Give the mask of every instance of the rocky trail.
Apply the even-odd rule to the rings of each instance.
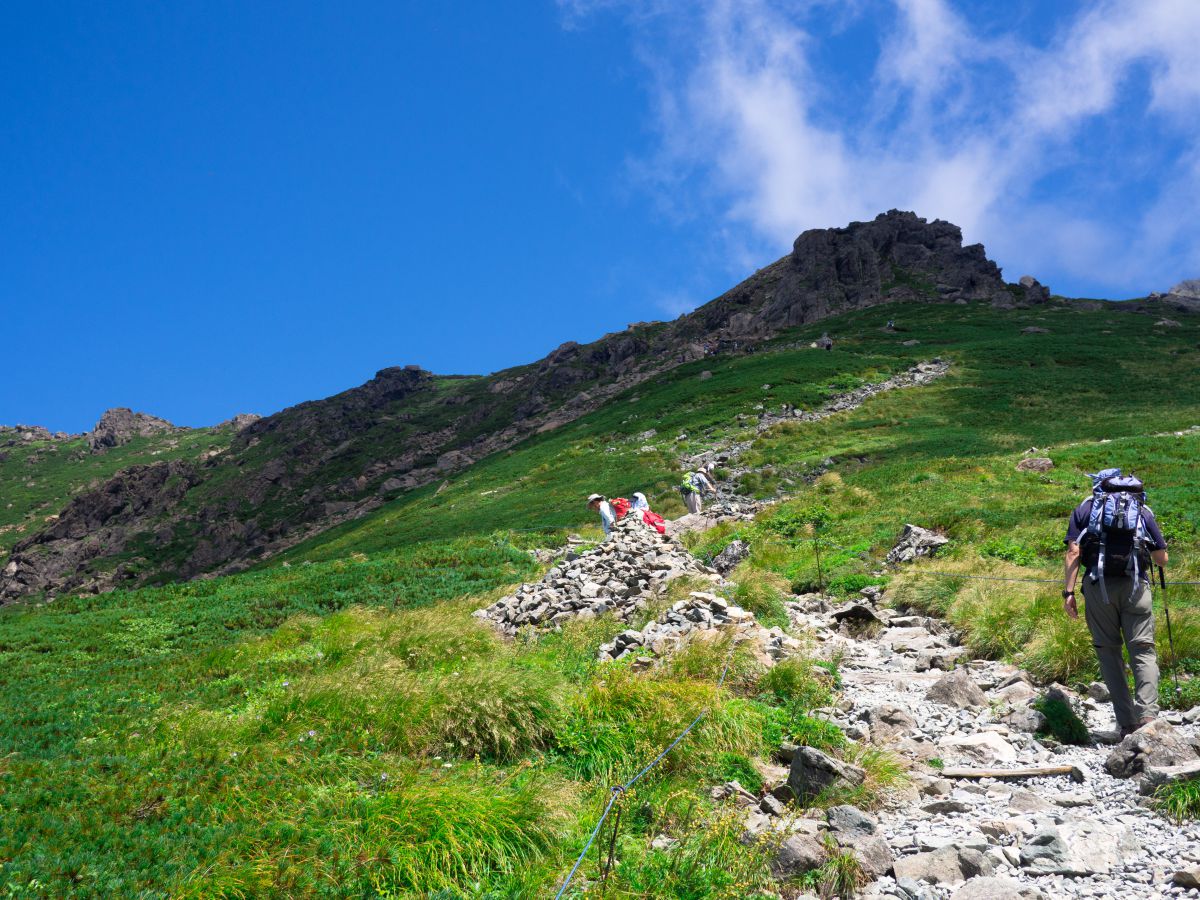
[[[808,411],[785,405],[774,409],[764,407],[757,409],[758,417],[754,432],[761,434],[778,425],[789,422],[806,422],[819,421],[834,415],[854,410],[873,397],[894,390],[925,386],[941,378],[949,372],[951,363],[938,358],[913,365],[907,370],[882,381],[863,385],[850,391],[834,395],[820,409]],[[726,468],[730,480],[754,470],[749,466],[741,464],[741,457],[753,445],[753,439],[741,441],[728,441],[682,459],[681,464],[684,469],[695,469],[710,463],[717,463]],[[725,494],[720,499],[720,503],[733,505],[733,513],[752,512],[753,501]],[[678,521],[683,523],[687,531],[709,526],[702,521],[691,522],[692,516],[685,516]]]
[[[1148,807],[1144,786],[1166,767],[1200,759],[1194,716],[1171,713],[1113,747],[1115,724],[1101,684],[1080,698],[1058,685],[1040,686],[1014,665],[970,659],[943,622],[885,607],[879,594],[869,591],[861,601],[831,610],[827,599],[811,596],[792,605],[796,629],[817,639],[820,656],[840,659],[841,701],[825,714],[852,739],[893,751],[910,762],[910,783],[875,820],[863,815],[890,850],[892,869],[866,888],[862,896],[910,898],[1163,897],[1200,896],[1200,826],[1179,826]],[[1045,720],[1032,705],[1045,696],[1069,703],[1088,727],[1094,742],[1087,746],[1065,746],[1037,736]],[[962,770],[1016,770],[1062,766],[1064,774],[1028,778],[946,777]]]
[[[1200,825],[1177,825],[1149,806],[1148,794],[1156,782],[1200,772],[1200,709],[1167,715],[1121,742],[1102,684],[1079,697],[1061,685],[1041,685],[1014,665],[972,658],[947,623],[891,606],[880,587],[865,588],[860,598],[844,604],[817,593],[793,597],[787,604],[791,628],[765,628],[729,599],[739,564],[754,548],[736,540],[706,566],[686,551],[674,536],[733,519],[751,519],[763,504],[724,492],[703,513],[679,518],[662,536],[631,516],[619,523],[610,539],[587,551],[564,547],[543,579],[475,613],[508,635],[611,612],[627,622],[641,618],[674,579],[686,576],[708,584],[598,648],[601,661],[633,656],[635,667],[650,667],[685,639],[714,637],[730,630],[764,667],[803,650],[837,664],[841,683],[837,703],[818,712],[860,747],[886,750],[903,761],[907,776],[875,815],[847,805],[799,811],[792,801],[809,801],[830,790],[862,784],[865,770],[816,748],[786,744],[763,772],[765,788],[755,795],[734,781],[712,786],[713,799],[742,808],[746,842],[762,841],[771,849],[773,871],[783,883],[823,865],[831,846],[855,854],[865,878],[859,897],[910,900],[1031,900],[1079,897],[1200,897]],[[854,407],[883,390],[926,384],[945,374],[949,366],[936,359],[877,385],[865,386],[804,417],[819,418]],[[1046,700],[1069,707],[1089,733],[1085,745],[1063,745],[1044,736]],[[908,524],[886,561],[895,567],[935,553],[945,538]],[[715,459],[736,471],[745,443],[723,446],[683,461],[689,469]],[[764,414],[761,431],[785,419]],[[671,835],[658,835],[655,846],[672,847]]]

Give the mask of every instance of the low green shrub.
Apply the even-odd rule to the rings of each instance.
[[[1200,819],[1200,779],[1192,779],[1163,785],[1156,790],[1153,796],[1154,806],[1177,823],[1183,823]]]
[[[1049,736],[1062,743],[1076,745],[1087,745],[1092,741],[1087,727],[1075,713],[1069,704],[1062,700],[1044,697],[1036,701],[1032,706],[1046,718],[1046,724],[1042,733]]]
[[[751,760],[745,755],[725,752],[717,755],[713,771],[713,781],[722,782],[736,781],[749,791],[755,793],[761,791],[763,784],[762,776]]]
[[[802,656],[790,656],[763,673],[758,685],[760,691],[769,699],[779,705],[806,711],[828,705],[832,700],[832,681],[827,669]]]
[[[767,842],[743,843],[744,824],[736,809],[700,810],[691,821],[669,833],[678,842],[671,850],[651,850],[644,837],[633,836],[621,843],[620,861],[609,880],[608,891],[615,897],[637,897],[649,900],[707,900],[714,898],[733,899],[776,896],[769,866],[771,848]]]

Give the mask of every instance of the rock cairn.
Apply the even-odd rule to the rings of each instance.
[[[615,527],[609,538],[592,549],[582,552],[570,551],[537,582],[522,584],[515,593],[475,612],[475,616],[490,621],[506,634],[514,635],[523,627],[553,627],[572,618],[591,618],[610,613],[626,621],[668,582],[685,574],[717,580],[721,577],[697,560],[679,543],[647,526],[636,516],[626,516]]]

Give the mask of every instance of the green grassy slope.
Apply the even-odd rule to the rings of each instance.
[[[411,541],[502,528],[573,525],[590,520],[581,500],[593,490],[620,496],[640,489],[661,502],[673,500],[677,458],[723,438],[751,435],[759,404],[776,407],[785,402],[810,410],[831,395],[940,354],[956,364],[951,376],[933,387],[887,395],[852,415],[793,426],[759,442],[750,458],[768,471],[748,487],[766,493],[829,457],[840,460],[869,456],[873,463],[892,461],[902,468],[929,460],[962,459],[1017,452],[1034,445],[1142,434],[1149,430],[1173,430],[1200,423],[1200,354],[1195,323],[1176,329],[1155,328],[1152,317],[1061,308],[1007,312],[984,307],[914,305],[890,306],[839,317],[777,340],[777,347],[803,345],[827,329],[839,339],[834,354],[790,349],[744,357],[713,358],[679,367],[650,385],[630,390],[597,413],[482,462],[443,486],[426,488],[292,550],[285,559],[323,559],[357,550],[368,553]],[[1021,335],[1027,326],[1047,327],[1051,334]],[[893,335],[882,328],[892,318],[903,330]],[[658,434],[647,440],[638,436],[652,427]]]
[[[179,458],[195,458],[205,451],[226,449],[234,435],[231,428],[219,429],[197,429],[137,438],[124,445],[99,453],[90,452],[83,437],[68,441],[36,441],[9,448],[0,448],[0,557],[4,556],[12,545],[43,527],[48,516],[55,515],[81,490],[97,487],[120,470],[135,465]]]
[[[725,648],[699,646],[653,674],[593,662],[596,647],[620,626],[602,621],[507,645],[469,616],[490,595],[538,571],[522,548],[560,543],[568,527],[596,534],[581,497],[643,489],[668,507],[680,453],[748,432],[760,403],[813,407],[831,394],[938,354],[955,362],[951,375],[934,385],[882,395],[851,414],[778,428],[758,438],[746,457],[762,468],[745,486],[762,494],[782,485],[791,497],[754,523],[697,537],[695,552],[710,554],[738,533],[750,539],[754,555],[738,576],[740,601],[770,621],[788,591],[823,583],[847,595],[867,582],[905,520],[943,529],[953,539],[945,558],[892,578],[893,594],[954,619],[980,653],[1015,658],[1048,676],[1083,681],[1093,674],[1085,631],[1061,618],[1055,586],[977,582],[922,573],[1055,576],[1065,516],[1085,490],[1084,473],[1111,462],[1143,474],[1181,574],[1200,578],[1194,469],[1200,434],[1170,435],[1200,421],[1198,325],[1157,329],[1151,317],[1062,309],[1019,311],[925,306],[873,309],[820,324],[839,340],[834,354],[798,349],[817,329],[786,336],[775,353],[705,360],[631,392],[590,416],[483,462],[443,487],[420,490],[244,576],[0,610],[0,897],[131,896],[509,897],[547,895],[583,842],[613,779],[628,777],[704,706],[713,712],[627,805],[612,892],[627,896],[749,896],[769,879],[763,852],[737,842],[737,829],[701,789],[729,777],[753,786],[754,764],[787,736],[842,749],[843,738],[807,714],[828,700],[828,677],[801,660],[763,675],[739,658],[725,691],[713,693]],[[1195,594],[1178,588],[1171,605],[1185,674],[1197,670],[1200,633]],[[1057,463],[1047,475],[1015,472],[1015,463],[1034,445]],[[873,777],[860,803],[895,775],[885,757],[864,757]],[[679,854],[653,851],[648,840],[665,829],[686,840]],[[828,458],[833,470],[808,485],[801,476]],[[818,575],[811,537],[827,544]],[[883,332],[892,317],[905,332]],[[1032,324],[1052,333],[1021,335]]]

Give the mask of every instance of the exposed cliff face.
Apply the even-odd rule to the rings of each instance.
[[[121,563],[108,566],[93,564],[123,554],[138,531],[135,526],[172,509],[199,480],[198,469],[192,464],[181,460],[126,468],[98,489],[84,493],[72,500],[51,525],[14,546],[8,563],[0,572],[0,602],[40,591],[69,591],[84,587],[93,590],[107,589],[134,578],[137,564]]]
[[[1031,278],[1009,286],[979,244],[963,247],[960,229],[944,221],[927,222],[911,213],[892,211],[868,222],[806,232],[796,239],[792,252],[694,312],[670,323],[639,323],[587,345],[567,342],[538,362],[480,378],[439,378],[415,366],[384,369],[365,384],[324,400],[303,403],[266,418],[242,423],[229,451],[187,468],[134,467],[71,503],[56,523],[15,547],[7,567],[0,570],[0,602],[37,591],[98,590],[152,578],[187,578],[206,573],[234,571],[330,526],[362,514],[398,492],[432,482],[538,432],[556,428],[600,406],[612,396],[668,368],[728,348],[744,349],[785,329],[848,310],[894,301],[984,302],[1006,306],[1046,301],[1047,292]],[[124,409],[107,412],[89,438],[96,449],[173,427],[166,421]],[[138,565],[112,562],[129,556],[131,547],[152,548]]]
[[[982,244],[963,246],[960,228],[940,220],[928,222],[912,213],[893,210],[869,222],[855,222],[844,228],[810,230],[797,237],[790,255],[767,267],[691,315],[682,330],[733,340],[752,340],[771,336],[782,329],[807,324],[840,312],[896,301],[981,301],[1001,306],[1045,302],[1049,294],[1038,283],[1007,285],[998,267],[987,258]]]

